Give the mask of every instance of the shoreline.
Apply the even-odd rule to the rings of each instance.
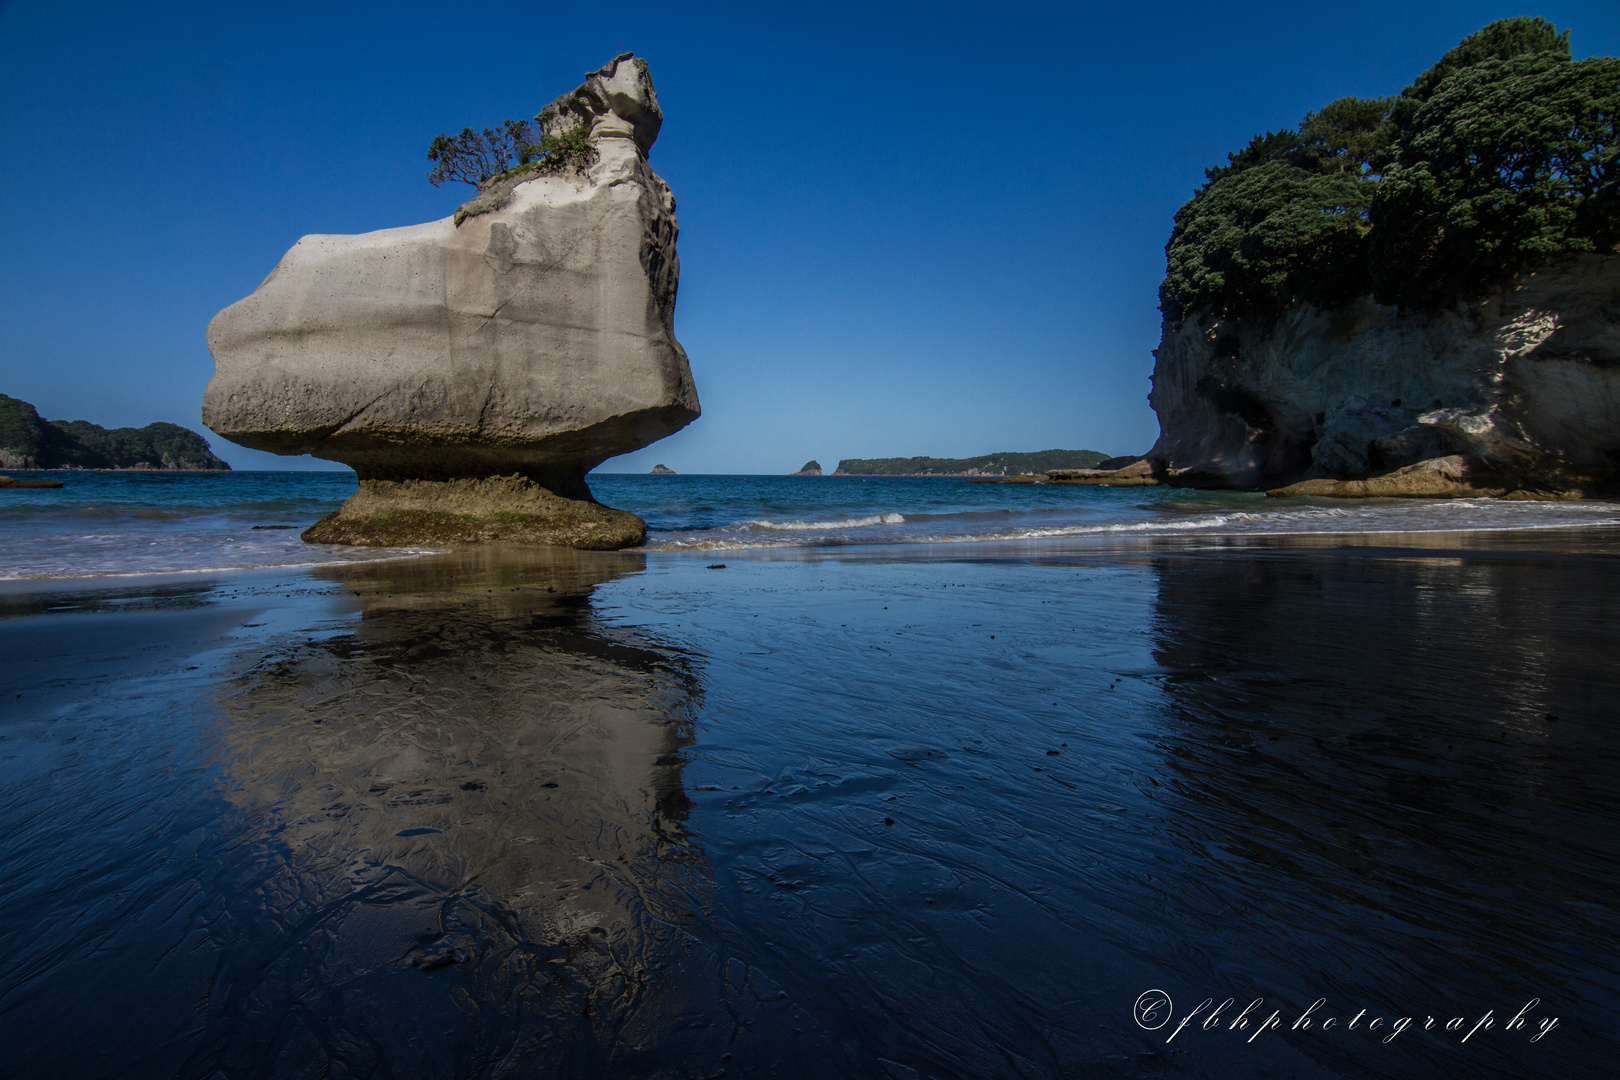
[[[1391,551],[1526,552],[1542,548],[1620,553],[1620,521],[1577,525],[1498,526],[1469,529],[1411,529],[1269,532],[1096,532],[1030,537],[980,537],[947,540],[823,542],[785,542],[733,548],[633,548],[591,554],[653,560],[694,560],[720,557],[766,561],[896,561],[1025,560],[1068,555],[1118,555],[1360,550],[1383,547]],[[193,584],[211,578],[241,578],[245,581],[455,559],[526,557],[545,560],[576,549],[542,545],[491,544],[429,550],[366,548],[366,552],[398,552],[368,558],[270,565],[0,578],[0,598],[31,593],[122,590]]]

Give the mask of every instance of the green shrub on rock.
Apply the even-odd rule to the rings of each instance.
[[[431,143],[426,156],[435,164],[428,174],[429,181],[437,187],[448,181],[464,182],[481,189],[519,169],[537,166],[541,172],[556,172],[568,167],[581,168],[595,161],[596,151],[590,137],[590,122],[583,119],[572,127],[555,133],[543,132],[528,120],[507,120],[497,129],[485,128],[481,133],[467,127],[457,136],[436,135]]]

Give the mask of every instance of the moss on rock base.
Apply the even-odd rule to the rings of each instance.
[[[516,475],[475,479],[386,481],[361,479],[358,490],[337,510],[301,533],[304,542],[369,546],[411,546],[429,544],[549,544],[585,550],[617,550],[642,543],[646,523],[636,515],[589,501],[566,498],[527,478]]]

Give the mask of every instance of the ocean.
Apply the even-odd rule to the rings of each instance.
[[[1260,494],[1165,488],[1112,488],[974,483],[957,478],[595,475],[589,481],[600,502],[640,514],[648,522],[647,552],[829,549],[865,545],[928,545],[1121,537],[1219,536],[1464,532],[1601,526],[1620,523],[1620,504],[1604,502],[1506,502],[1494,500],[1270,500]],[[301,543],[298,533],[352,494],[356,481],[348,472],[15,472],[17,477],[66,479],[63,489],[25,489],[0,492],[0,580],[11,579],[208,572],[275,567],[315,566],[423,555],[432,549],[366,549]]]
[[[512,547],[412,551],[309,548],[295,537],[353,486],[345,474],[69,474],[61,491],[0,491],[0,941],[0,1077],[943,1077],[1609,1077],[1620,1051],[1620,664],[1620,505],[1605,503],[1276,503],[1249,494],[968,484],[949,479],[593,476],[597,496],[649,520],[647,548],[613,554]]]

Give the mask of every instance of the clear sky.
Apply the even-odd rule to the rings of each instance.
[[[651,160],[678,198],[682,274],[675,329],[689,354],[705,415],[678,435],[602,466],[609,471],[790,472],[812,457],[829,469],[838,458],[1075,448],[1141,453],[1158,433],[1146,397],[1159,324],[1155,301],[1172,214],[1225,152],[1338,96],[1394,93],[1465,35],[1497,17],[1535,13],[1571,29],[1575,56],[1620,53],[1620,3],[1472,3],[914,4],[358,3],[194,4],[0,0],[0,391],[35,402],[45,416],[119,426],[168,420],[198,429],[201,394],[212,369],[203,334],[213,313],[251,291],[300,234],[362,232],[444,217],[473,190],[428,185],[425,149],[434,134],[531,114],[622,50],[647,58],[667,118]],[[213,437],[214,449],[239,469],[320,464],[251,452]]]

